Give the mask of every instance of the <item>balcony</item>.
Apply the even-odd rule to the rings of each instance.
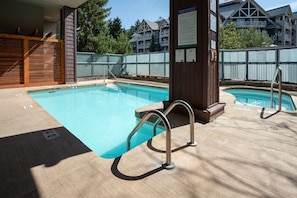
[[[142,35],[138,38],[141,40],[149,40],[153,37],[152,36],[151,34],[145,34],[147,35]]]
[[[265,28],[267,26],[267,22],[265,21],[237,21],[236,24],[237,28],[246,28],[250,27],[261,28]]]
[[[160,45],[163,46],[169,46],[169,41],[164,41],[160,42]]]
[[[169,36],[169,32],[167,31],[165,32],[161,32],[161,37],[168,37]]]

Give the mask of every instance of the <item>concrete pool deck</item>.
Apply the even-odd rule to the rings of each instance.
[[[226,102],[225,113],[210,123],[206,124],[195,123],[195,139],[198,143],[198,147],[189,147],[185,146],[189,138],[189,125],[172,129],[172,159],[176,168],[169,170],[162,169],[161,163],[166,160],[164,152],[152,151],[145,143],[116,159],[103,159],[98,156],[77,139],[27,95],[27,91],[94,84],[99,84],[103,81],[88,81],[70,85],[64,85],[26,88],[0,89],[0,176],[0,197],[293,197],[297,197],[297,112],[281,112],[274,114],[275,110],[243,106],[234,104],[234,96],[220,90],[220,102]],[[155,137],[149,146],[159,150],[165,150],[165,133]],[[44,137],[44,133],[49,133],[54,131],[58,132],[58,137],[48,140]],[[165,87],[168,85],[150,82],[142,82],[146,84],[152,84]],[[293,96],[296,105],[297,96]]]

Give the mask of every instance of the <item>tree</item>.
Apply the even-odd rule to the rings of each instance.
[[[78,20],[77,41],[78,51],[90,51],[102,54],[107,53],[113,53],[128,54],[133,52],[131,44],[130,44],[128,35],[126,35],[124,29],[122,28],[121,21],[118,17],[112,20],[106,22],[105,20],[110,13],[111,8],[105,8],[104,6],[107,4],[108,0],[89,0],[78,8]]]
[[[129,41],[129,38],[123,31],[118,37],[115,43],[114,49],[113,53],[120,54],[132,54],[133,52],[132,47]]]
[[[161,51],[161,47],[158,41],[156,40],[154,35],[152,35],[151,43],[150,46],[149,51],[152,52]]]
[[[219,37],[219,41],[220,49],[239,49],[241,48],[240,37],[236,28],[236,24],[234,22],[230,22],[232,23],[229,23],[225,26],[221,25],[220,28]]]
[[[109,20],[108,22],[108,26],[110,33],[110,34],[114,39],[118,39],[119,36],[121,36],[119,35],[125,31],[123,30],[120,18],[117,17],[113,20]]]
[[[78,13],[78,26],[77,37],[78,41],[77,45],[78,51],[92,51],[96,50],[93,48],[98,44],[93,43],[100,37],[100,33],[103,37],[102,33],[106,30],[104,30],[106,25],[105,21],[105,18],[109,16],[111,8],[105,8],[106,4],[107,4],[108,0],[88,0],[77,9]]]
[[[243,29],[239,30],[239,32],[241,39],[242,47],[245,48],[261,47],[265,47],[269,46],[274,43],[274,38],[269,37],[268,33],[265,31],[260,31],[254,28],[250,28],[248,29]]]
[[[92,40],[94,47],[94,52],[101,54],[107,54],[105,53],[116,54],[129,54],[133,53],[132,47],[126,34],[123,31],[118,37],[118,39],[114,39],[109,33],[108,27],[106,25],[106,29],[100,32],[101,33],[97,36],[92,38]]]
[[[221,25],[220,30],[219,41],[220,45],[220,49],[243,49],[255,47],[265,47],[269,46],[274,43],[274,38],[269,37],[268,33],[265,31],[261,31],[254,28],[238,29],[237,30],[236,25],[233,21],[225,26]]]
[[[114,47],[116,44],[116,40],[112,38],[109,33],[108,27],[105,25],[103,29],[101,31],[98,36],[92,37],[91,41],[92,41],[94,48],[94,50],[93,51],[100,54],[110,53],[114,53]]]
[[[127,34],[128,34],[128,38],[131,38],[132,36],[137,30],[141,23],[142,22],[138,19],[135,23],[135,24],[131,26]]]

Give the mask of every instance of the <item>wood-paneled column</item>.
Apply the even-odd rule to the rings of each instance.
[[[76,42],[76,33],[77,19],[76,15],[77,15],[76,9],[67,7],[63,7],[62,11],[61,12],[62,35],[62,39],[64,40],[64,46],[65,52],[64,50],[65,58],[65,71],[65,82],[67,83],[71,83],[76,82],[76,55],[77,51]]]
[[[218,8],[219,0],[208,0],[204,1],[196,0],[186,0],[182,1],[174,0],[170,0],[170,78],[169,101],[164,103],[164,109],[171,102],[178,99],[184,100],[190,104],[194,110],[196,119],[203,122],[208,122],[223,113],[225,104],[219,103],[219,67],[218,56],[219,52],[218,45],[219,17]]]

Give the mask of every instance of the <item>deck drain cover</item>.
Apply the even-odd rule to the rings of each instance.
[[[34,108],[33,107],[33,105],[29,104],[31,105],[26,105],[22,107],[26,110]]]
[[[43,134],[46,139],[47,140],[51,140],[59,137],[59,134],[53,129],[45,131],[44,130]]]

